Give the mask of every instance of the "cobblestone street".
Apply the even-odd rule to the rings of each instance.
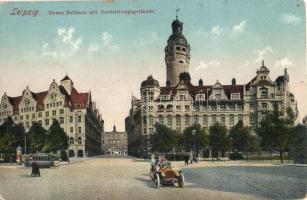
[[[172,187],[163,187],[156,189],[152,181],[149,180],[149,163],[142,160],[138,160],[129,158],[97,158],[68,165],[63,165],[57,168],[45,169],[41,169],[42,177],[33,178],[30,175],[31,168],[20,168],[0,166],[0,195],[7,200],[30,199],[129,199],[191,199],[238,199],[304,199],[307,185],[307,167],[291,166],[285,166],[261,163],[239,162],[226,161],[222,162],[202,162],[185,167],[182,162],[174,162],[175,166],[182,169],[185,175],[186,183],[184,188]]]

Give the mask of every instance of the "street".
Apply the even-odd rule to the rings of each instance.
[[[239,161],[199,162],[184,168],[184,162],[174,162],[176,167],[183,170],[186,182],[184,188],[169,186],[156,189],[153,182],[149,180],[149,163],[139,159],[128,158],[100,157],[68,165],[62,165],[57,168],[45,169],[41,169],[42,177],[30,177],[31,168],[19,168],[0,166],[0,196],[8,200],[31,199],[104,199],[205,199],[304,199],[307,185],[307,167],[274,165],[269,163],[255,163]]]

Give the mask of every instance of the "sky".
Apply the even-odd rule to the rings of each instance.
[[[66,74],[73,80],[75,88],[80,92],[90,91],[105,122],[105,131],[111,131],[114,122],[120,132],[124,130],[124,120],[128,115],[131,104],[131,96],[140,97],[140,84],[150,74],[164,86],[166,79],[166,68],[164,60],[164,50],[167,40],[171,33],[171,24],[176,16],[176,8],[180,9],[178,13],[179,20],[183,21],[183,32],[191,47],[191,61],[189,69],[193,83],[197,85],[199,78],[203,79],[205,85],[212,85],[218,80],[223,84],[230,84],[232,78],[236,78],[238,84],[245,84],[253,78],[260,67],[262,59],[270,70],[270,76],[273,81],[287,69],[290,76],[290,87],[297,100],[301,118],[307,114],[307,100],[306,34],[305,5],[302,0],[191,0],[146,0],[142,1],[133,0],[129,1],[77,2],[0,2],[0,93],[1,97],[5,92],[10,96],[20,96],[27,85],[34,92],[46,91],[54,78],[58,83]],[[129,11],[142,10],[151,11],[147,13],[123,14],[105,14],[110,10]],[[17,15],[17,10],[21,13],[38,10],[40,15]],[[72,14],[66,15],[66,11],[82,11],[88,14]],[[65,13],[64,15],[51,15],[49,11]]]

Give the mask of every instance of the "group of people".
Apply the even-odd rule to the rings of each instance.
[[[32,171],[31,176],[42,176],[40,175],[40,171],[39,167],[37,163],[33,161],[32,164]]]
[[[190,152],[192,153],[186,153],[184,159],[186,167],[187,166],[189,165],[187,164],[192,164],[194,160],[196,163],[197,163],[199,159],[198,153]]]

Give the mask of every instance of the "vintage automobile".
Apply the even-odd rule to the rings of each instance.
[[[150,178],[155,184],[158,189],[160,186],[161,185],[175,185],[175,183],[178,183],[178,186],[182,188],[184,187],[184,176],[181,170],[177,170],[172,167],[170,162],[168,161],[166,161],[161,164],[157,164],[157,165],[151,167],[150,174]]]

